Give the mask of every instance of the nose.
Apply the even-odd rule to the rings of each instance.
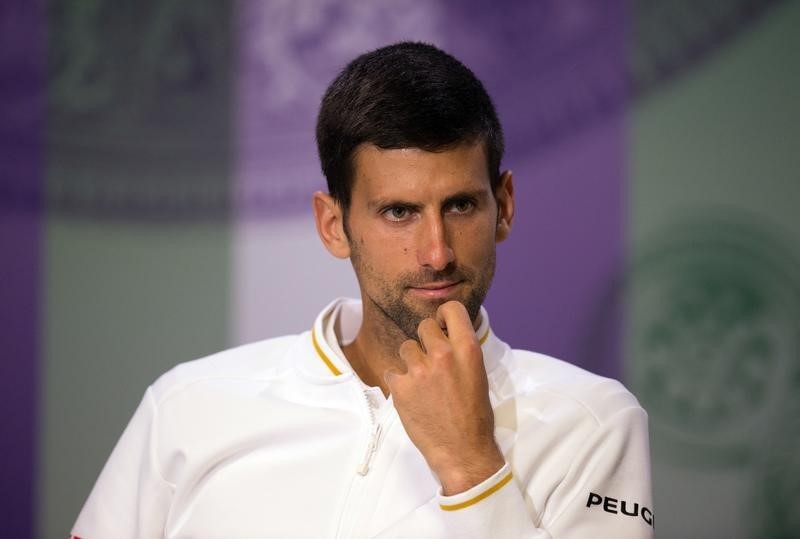
[[[454,261],[454,253],[449,243],[447,235],[447,231],[441,215],[424,219],[419,228],[419,232],[417,253],[418,261],[420,265],[429,267],[437,271],[443,270]]]

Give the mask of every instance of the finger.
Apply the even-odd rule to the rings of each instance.
[[[436,314],[438,325],[446,327],[449,340],[454,343],[465,342],[477,342],[477,337],[471,320],[465,306],[461,303],[457,301],[449,301],[438,308]]]
[[[417,331],[421,345],[426,353],[430,352],[433,347],[444,345],[449,346],[449,343],[445,334],[437,321],[431,318],[427,318],[420,322]]]
[[[424,364],[425,359],[425,355],[419,343],[412,339],[408,339],[401,344],[399,350],[399,356],[404,363],[406,368],[406,372],[418,368]]]
[[[391,389],[393,385],[399,378],[403,376],[403,373],[397,369],[393,368],[389,368],[384,371],[383,376],[385,382],[387,386]]]

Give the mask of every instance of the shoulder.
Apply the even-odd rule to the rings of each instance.
[[[152,395],[158,404],[173,395],[193,386],[205,384],[235,383],[245,381],[266,381],[285,375],[292,363],[289,358],[298,342],[306,333],[294,335],[288,335],[264,340],[235,347],[198,359],[179,364],[159,377],[151,387]]]
[[[493,387],[499,400],[512,399],[527,403],[540,411],[557,409],[562,411],[571,410],[598,424],[604,423],[621,412],[636,411],[644,412],[635,396],[619,381],[598,375],[559,359],[542,354],[523,350],[508,350],[499,367],[493,375],[494,381]]]

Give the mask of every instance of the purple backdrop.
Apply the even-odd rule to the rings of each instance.
[[[41,3],[17,0],[5,4],[0,33],[0,71],[2,78],[0,93],[0,254],[0,342],[3,346],[0,364],[0,409],[4,413],[0,438],[0,505],[4,509],[3,534],[10,537],[33,537],[36,481],[39,348],[39,309],[41,216],[40,211],[44,169],[43,136],[44,106],[44,19]]]
[[[514,172],[518,210],[510,240],[499,248],[497,275],[487,302],[495,329],[512,346],[547,353],[608,376],[619,376],[621,360],[618,354],[620,325],[618,317],[603,322],[607,345],[601,350],[585,350],[596,321],[592,315],[622,265],[624,259],[625,107],[628,85],[626,3],[618,0],[611,2],[517,2],[498,9],[482,2],[450,2],[448,12],[450,23],[443,45],[474,70],[486,85],[497,106],[506,135],[507,151],[503,166]]]
[[[309,0],[293,2],[240,2],[234,32],[236,56],[234,123],[237,127],[233,204],[239,219],[252,211],[263,217],[308,209],[308,193],[322,185],[313,139],[314,118],[322,90],[344,63],[362,51],[406,38],[435,42],[464,61],[484,81],[495,100],[506,130],[508,149],[505,165],[515,171],[519,210],[511,240],[501,247],[497,277],[488,303],[497,332],[514,346],[543,351],[612,375],[619,371],[614,347],[593,358],[580,355],[589,326],[589,311],[599,300],[623,257],[622,220],[624,125],[620,104],[625,100],[625,3],[607,3],[542,1],[507,3],[502,9],[480,2],[443,2],[378,0],[370,3]],[[12,537],[32,536],[35,510],[39,306],[42,189],[44,181],[45,14],[43,4],[14,0],[3,8],[0,55],[3,83],[0,99],[0,204],[0,252],[14,254],[0,258],[0,329],[3,348],[1,402],[7,413],[0,442],[4,508],[8,511],[3,530]]]
[[[495,284],[488,300],[495,330],[515,347],[540,350],[612,376],[619,373],[616,345],[585,355],[592,311],[609,285],[623,258],[624,106],[628,84],[626,40],[627,19],[624,2],[515,2],[497,6],[475,1],[434,3],[411,0],[403,3],[381,0],[372,3],[307,1],[278,6],[257,1],[240,3],[238,65],[236,206],[240,217],[254,211],[265,217],[292,211],[307,211],[310,192],[324,185],[316,158],[312,129],[321,92],[340,68],[360,52],[403,39],[425,40],[439,45],[465,62],[484,82],[496,102],[505,130],[508,150],[504,165],[515,171],[519,210],[511,240],[501,247]],[[619,332],[618,320],[604,320],[608,332]]]

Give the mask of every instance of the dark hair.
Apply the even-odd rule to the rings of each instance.
[[[347,65],[331,84],[323,97],[317,122],[316,135],[321,166],[331,195],[345,210],[349,209],[353,179],[353,158],[355,149],[362,143],[370,143],[382,149],[418,148],[430,151],[442,151],[461,143],[484,142],[491,186],[494,193],[499,181],[499,168],[504,149],[502,130],[493,104],[482,84],[468,68],[452,56],[427,43],[402,42],[363,54]]]

